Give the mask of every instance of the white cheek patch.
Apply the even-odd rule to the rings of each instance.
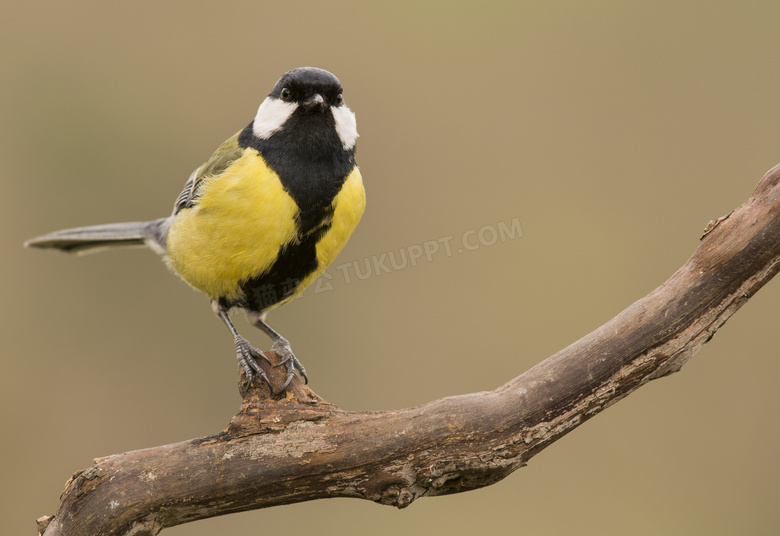
[[[336,131],[342,143],[344,150],[350,150],[355,147],[356,140],[359,135],[356,129],[356,121],[355,114],[345,105],[337,107],[332,107],[331,109],[335,122]]]
[[[272,97],[267,97],[260,105],[253,124],[253,131],[255,135],[262,139],[267,139],[276,132],[282,129],[285,123],[297,108],[297,104],[282,101]]]

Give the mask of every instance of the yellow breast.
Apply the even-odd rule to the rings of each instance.
[[[299,210],[294,200],[284,189],[278,177],[255,150],[249,148],[218,177],[206,178],[197,204],[178,213],[169,232],[167,246],[171,266],[185,281],[214,300],[218,299],[237,300],[241,294],[241,283],[266,272],[274,264],[281,246],[297,242],[296,216]],[[292,295],[277,306],[299,295],[335,258],[346,242],[359,221],[365,206],[365,195],[360,172],[355,168],[348,177],[333,202],[333,217],[329,231],[324,234],[316,246],[318,268],[303,279]]]
[[[168,234],[167,247],[171,265],[184,280],[213,299],[223,298],[232,299],[238,296],[242,280],[267,270],[274,262],[280,245],[293,240],[296,235],[295,216],[298,210],[294,201],[284,190],[276,174],[270,170],[256,151],[248,150],[218,177],[206,179],[198,202],[194,207],[179,211]]]

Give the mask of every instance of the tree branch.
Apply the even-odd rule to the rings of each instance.
[[[223,432],[207,437],[96,459],[93,466],[74,475],[66,485],[56,517],[40,518],[39,528],[46,536],[85,535],[155,535],[163,528],[213,516],[329,497],[357,497],[403,508],[419,497],[462,492],[495,483],[526,463],[534,455],[582,423],[647,382],[679,370],[749,298],[780,270],[780,165],[764,175],[752,197],[734,212],[708,225],[699,247],[688,261],[661,286],[588,335],[495,390],[439,399],[421,406],[397,411],[348,412],[326,402],[296,380],[284,398],[275,400],[267,387],[241,384],[243,399],[242,408]],[[277,369],[267,370],[271,381],[281,383],[284,375]]]

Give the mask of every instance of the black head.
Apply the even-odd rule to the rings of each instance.
[[[355,141],[358,136],[354,115],[344,102],[341,83],[332,73],[319,68],[303,67],[286,72],[277,82],[271,92],[260,106],[251,127],[251,132],[256,139],[263,140],[278,138],[277,142],[284,140],[283,147],[291,151],[297,151],[300,145],[315,145],[321,147],[336,139],[341,149],[349,152],[354,151]]]
[[[302,106],[307,112],[323,111],[328,108],[340,106],[343,102],[343,88],[337,77],[328,71],[312,67],[304,67],[289,71],[283,75],[275,85],[269,96],[285,102],[296,103]]]

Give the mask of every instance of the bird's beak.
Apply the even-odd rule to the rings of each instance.
[[[315,94],[307,100],[302,103],[304,109],[308,112],[321,112],[325,110],[325,102],[323,97],[319,94]]]

